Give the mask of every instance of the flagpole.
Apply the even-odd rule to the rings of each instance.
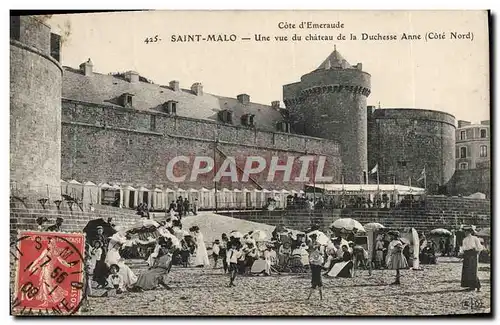
[[[426,173],[425,164],[424,167],[424,189],[426,192]]]
[[[411,187],[411,175],[409,178],[409,187]]]

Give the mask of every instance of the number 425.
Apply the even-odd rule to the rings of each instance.
[[[150,43],[153,43],[161,41],[161,40],[158,35],[153,36],[155,37],[145,37],[147,38],[143,41],[147,44]]]

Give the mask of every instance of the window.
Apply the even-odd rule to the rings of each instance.
[[[480,157],[487,157],[487,146],[485,145],[481,145],[480,148]]]
[[[480,132],[480,136],[481,138],[485,138],[487,137],[486,133],[487,135],[486,129],[481,129]]]
[[[467,148],[465,147],[461,147],[460,150],[460,158],[466,158],[467,156]]]
[[[241,119],[243,125],[251,127],[255,126],[254,119],[255,115],[251,114],[246,114],[242,116]]]
[[[133,101],[132,99],[133,95],[128,93],[124,93],[122,96],[122,106],[127,108],[131,108],[133,105]]]
[[[290,123],[283,121],[279,121],[281,122],[277,122],[277,127],[278,131],[288,133],[290,132]]]
[[[176,115],[177,103],[179,102],[173,101],[172,100],[164,103],[163,106],[165,112],[172,115]]]
[[[156,116],[154,115],[150,115],[150,129],[151,131],[155,131],[156,129]]]
[[[218,115],[220,120],[225,123],[229,123],[232,124],[232,112],[228,110],[221,110],[223,111],[219,111]]]
[[[460,131],[460,140],[466,140],[466,131]]]
[[[461,170],[465,170],[468,169],[468,163],[460,163],[459,165],[459,169]]]
[[[407,161],[398,161],[398,165],[402,167],[406,167],[407,165]]]

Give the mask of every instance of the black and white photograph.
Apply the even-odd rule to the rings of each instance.
[[[10,267],[10,314],[15,317],[32,316],[250,316],[471,316],[492,316],[492,217],[490,37],[490,12],[486,10],[273,10],[152,10],[37,14],[10,13]]]

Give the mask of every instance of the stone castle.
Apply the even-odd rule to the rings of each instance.
[[[434,192],[445,186],[455,172],[455,118],[448,113],[418,109],[378,109],[366,105],[371,86],[371,75],[362,70],[362,63],[352,65],[335,49],[317,69],[302,76],[299,82],[283,86],[284,108],[277,100],[268,105],[252,103],[248,94],[240,94],[232,98],[206,93],[199,81],[186,89],[175,79],[167,85],[154,84],[133,71],[117,74],[102,74],[95,71],[92,60],[88,59],[77,68],[62,67],[59,61],[60,39],[44,24],[31,17],[12,18],[11,30],[11,187],[26,195],[60,197],[60,181],[72,179],[125,186],[157,188],[178,187],[166,178],[165,169],[167,162],[175,156],[216,156],[216,160],[233,155],[241,170],[241,161],[248,156],[281,157],[308,155],[326,156],[325,174],[333,176],[333,183],[364,183],[369,170],[378,164],[381,183],[408,184],[413,179],[413,186],[424,187],[416,181],[424,167],[426,171],[428,188]],[[244,184],[223,182],[217,186],[231,188],[302,189],[304,184],[284,183],[278,178],[269,183],[265,177],[256,176]],[[212,176],[182,183],[183,188],[213,188]],[[180,167],[179,173],[189,173]]]

